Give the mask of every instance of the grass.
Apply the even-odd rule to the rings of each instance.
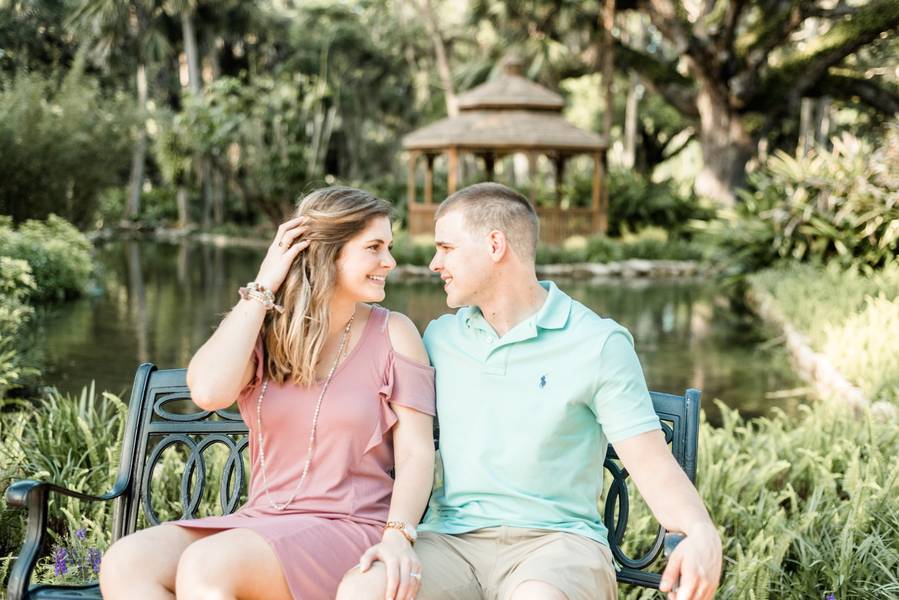
[[[715,429],[704,422],[701,429],[698,486],[725,541],[725,571],[719,598],[822,598],[824,592],[834,592],[837,598],[893,598],[899,591],[899,428],[892,422],[883,422],[869,415],[857,420],[850,412],[830,403],[803,408],[798,419],[779,412],[768,418],[746,420],[722,405],[723,426]],[[6,481],[13,477],[36,476],[95,493],[109,490],[117,465],[125,406],[116,398],[86,391],[80,396],[51,395],[40,408],[27,408],[4,416],[0,465]],[[80,528],[85,528],[90,547],[106,548],[111,519],[107,507],[54,498],[51,523],[56,535],[56,545],[38,566],[37,581],[72,581],[73,569],[62,577],[54,573],[53,553]],[[168,449],[152,481],[161,518],[176,518],[180,513],[177,497],[183,455],[175,449]],[[22,536],[20,512],[1,512],[3,553],[14,553]],[[647,510],[634,498],[631,549],[654,527]],[[213,514],[217,484],[213,478],[200,514]],[[658,597],[647,590],[622,588],[622,599]],[[219,472],[226,453],[215,451],[207,458],[211,472]]]
[[[859,386],[871,400],[884,400],[899,404],[899,351],[896,344],[899,339],[899,263],[895,262],[880,270],[867,273],[854,269],[845,270],[833,265],[826,268],[807,265],[795,265],[768,270],[749,277],[749,285],[754,294],[769,297],[788,321],[807,338],[813,348],[827,356],[846,378]]]
[[[836,598],[893,599],[899,594],[899,428],[892,421],[883,422],[869,415],[857,420],[849,410],[831,402],[802,408],[799,420],[778,412],[772,416],[748,421],[721,404],[723,427],[714,428],[702,423],[697,485],[723,538],[725,562],[722,583],[716,599],[814,599],[833,592]],[[621,597],[628,600],[658,598],[655,592],[631,588],[622,590]],[[645,532],[652,526],[647,513],[633,525]]]

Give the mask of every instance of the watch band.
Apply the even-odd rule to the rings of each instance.
[[[384,530],[391,529],[395,529],[401,532],[406,539],[412,544],[414,544],[416,540],[415,530],[411,528],[408,524],[402,521],[388,521],[384,526]]]

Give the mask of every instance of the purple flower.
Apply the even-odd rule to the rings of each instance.
[[[82,539],[82,540],[86,538],[86,528],[78,528],[80,529],[76,530],[75,534],[78,539]]]
[[[826,597],[825,596],[825,600],[836,600],[835,594],[833,593],[828,593]]]
[[[63,547],[59,547],[55,553],[54,558],[55,562],[54,571],[57,577],[64,575],[67,571],[67,565],[68,551]]]
[[[88,552],[88,559],[90,563],[92,569],[95,574],[99,573],[100,568],[101,556],[101,552],[96,548],[90,548]]]

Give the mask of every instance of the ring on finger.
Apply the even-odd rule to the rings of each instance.
[[[422,576],[423,575],[419,572],[411,572],[409,576],[420,580]]]

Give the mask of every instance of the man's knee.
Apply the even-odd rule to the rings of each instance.
[[[363,573],[356,566],[344,575],[337,591],[336,600],[380,600],[384,598],[386,585],[386,574],[383,567],[380,563],[375,563],[369,570]]]
[[[545,582],[537,580],[527,580],[518,585],[512,593],[510,600],[567,600],[567,596],[557,588]]]

